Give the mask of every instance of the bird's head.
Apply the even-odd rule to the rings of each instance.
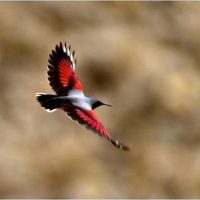
[[[93,110],[100,106],[105,105],[106,106],[113,107],[111,105],[104,103],[96,99],[92,98],[91,100],[92,108]]]

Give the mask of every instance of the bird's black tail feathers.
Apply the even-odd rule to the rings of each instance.
[[[46,94],[42,93],[38,93],[37,92],[36,97],[37,100],[40,104],[46,111],[51,112],[58,108],[60,108],[62,106],[62,102],[61,99],[59,99],[57,95]]]

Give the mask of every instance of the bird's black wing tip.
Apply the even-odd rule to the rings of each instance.
[[[124,145],[117,140],[114,140],[112,139],[110,140],[113,145],[120,149],[125,150],[123,151],[128,151],[131,149],[129,147]]]

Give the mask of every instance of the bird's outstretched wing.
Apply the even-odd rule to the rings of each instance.
[[[65,42],[65,44],[60,43],[59,45],[56,45],[55,50],[52,50],[52,52],[49,56],[49,60],[48,71],[47,70],[49,83],[53,90],[59,95],[67,95],[70,90],[73,89],[77,89],[81,90],[83,89],[82,85],[77,76],[75,73],[75,67],[76,61],[74,57],[75,51],[71,52],[70,49],[70,45],[68,48]]]
[[[105,138],[109,141],[115,146],[121,149],[125,150],[129,150],[130,149],[126,146],[125,146],[118,141],[113,139],[108,133],[102,124],[97,117],[95,113],[91,110],[83,110],[77,107],[71,108],[67,107],[63,109],[67,112],[67,115],[72,119],[83,125],[87,128],[91,130],[101,136]]]

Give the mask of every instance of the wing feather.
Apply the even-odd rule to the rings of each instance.
[[[75,72],[75,60],[74,56],[75,52],[74,50],[71,54],[70,47],[67,48],[66,44],[64,44],[60,43],[58,46],[57,44],[55,48],[49,56],[49,60],[48,71],[47,71],[49,83],[53,90],[59,95],[67,95],[70,90],[75,88],[76,89],[82,90],[83,89],[82,85],[77,76]]]
[[[91,110],[86,111],[79,108],[70,108],[68,107],[67,109],[63,109],[67,112],[67,115],[72,119],[76,121],[80,124],[85,126],[87,128],[91,130],[95,133],[105,138],[109,141],[115,146],[121,149],[125,150],[129,150],[130,149],[126,146],[125,146],[118,141],[113,139],[108,133],[102,124],[97,117],[95,113]]]

